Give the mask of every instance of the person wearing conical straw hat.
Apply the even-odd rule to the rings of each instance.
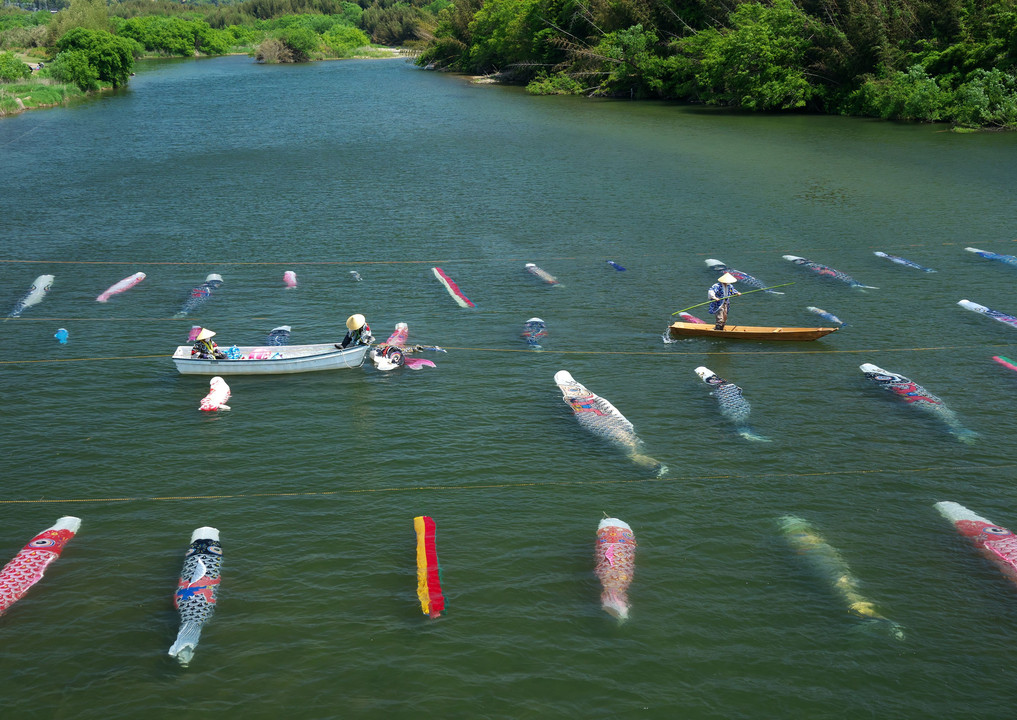
[[[343,349],[353,346],[370,344],[374,339],[368,324],[364,315],[358,313],[348,317],[346,321],[346,326],[348,331],[341,343],[334,344],[336,348]]]
[[[726,323],[730,297],[741,294],[732,286],[738,279],[726,271],[708,290],[708,299],[712,301],[707,309],[709,313],[715,315],[716,321],[714,330],[723,330]]]
[[[219,350],[217,344],[210,339],[216,335],[214,331],[203,327],[195,337],[194,343],[191,354],[194,357],[209,359],[223,359],[227,356],[223,352]]]

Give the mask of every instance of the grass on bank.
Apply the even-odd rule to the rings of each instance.
[[[37,81],[29,81],[14,83],[0,83],[0,117],[19,113],[23,110],[65,104],[73,100],[84,98],[86,94],[74,85],[62,84],[41,79]]]

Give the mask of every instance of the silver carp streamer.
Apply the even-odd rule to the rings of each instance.
[[[894,263],[917,269],[929,273],[936,272],[936,270],[923,266],[915,262],[899,256],[889,254],[879,251],[875,251],[873,255],[888,259]]]
[[[784,255],[783,258],[797,265],[805,267],[824,277],[830,277],[846,283],[852,287],[858,288],[877,289],[873,286],[863,285],[848,275],[842,272],[799,256],[789,255]]]
[[[281,346],[288,345],[289,343],[291,331],[291,326],[283,325],[272,329],[267,336],[266,341],[266,345],[271,346]]]
[[[41,302],[49,291],[55,279],[55,275],[40,275],[33,283],[27,292],[19,299],[10,312],[8,317],[15,318],[20,317],[23,311]]]
[[[563,401],[572,409],[574,416],[581,426],[593,434],[610,442],[626,452],[631,460],[655,471],[659,477],[667,473],[668,468],[658,461],[642,453],[642,442],[635,432],[634,427],[609,401],[593,393],[576,381],[568,371],[558,371],[553,378],[563,393]]]
[[[711,393],[717,399],[720,412],[723,417],[732,423],[740,436],[746,439],[763,442],[771,442],[771,440],[753,432],[748,423],[751,409],[749,402],[744,398],[742,388],[724,379],[704,366],[700,366],[695,369],[696,374],[709,386],[713,388]]]
[[[1000,254],[988,251],[981,250],[971,247],[966,247],[965,250],[976,254],[984,258],[1010,265],[1017,266],[1017,257],[1010,255]]]
[[[550,285],[560,285],[559,281],[552,275],[539,267],[533,263],[526,263],[524,267],[526,271]]]
[[[888,619],[876,611],[874,604],[862,595],[858,589],[859,583],[838,551],[831,546],[803,519],[788,514],[777,521],[791,549],[805,561],[813,573],[829,582],[833,591],[843,600],[851,613],[864,620],[877,622],[886,628],[893,638],[904,640],[904,629],[898,624]]]
[[[905,376],[885,370],[870,363],[865,363],[859,366],[867,378],[881,388],[892,393],[911,406],[935,416],[947,425],[948,431],[962,441],[967,443],[974,442],[978,434],[964,427],[955,413],[938,397]]]
[[[521,335],[531,349],[540,351],[543,348],[539,341],[548,335],[545,322],[541,318],[534,317],[527,320],[524,324]]]
[[[838,324],[842,326],[846,324],[835,315],[815,306],[807,306],[805,309],[821,317],[829,322]]]
[[[217,528],[201,527],[192,532],[190,545],[187,551],[174,599],[174,604],[180,616],[181,624],[176,640],[167,653],[175,658],[185,667],[193,657],[203,626],[212,618],[216,606],[222,560],[222,552]]]
[[[1011,326],[1017,328],[1017,317],[992,309],[980,304],[964,299],[963,299],[957,302],[962,307],[994,319],[998,321]]]
[[[212,294],[217,289],[224,283],[223,278],[218,274],[213,273],[208,275],[203,283],[192,289],[189,297],[180,310],[174,317],[180,318],[185,316],[192,312],[202,305]]]
[[[720,273],[727,272],[733,275],[740,282],[746,285],[760,289],[769,294],[783,295],[784,293],[769,288],[761,281],[753,276],[738,270],[731,268],[721,261],[717,259],[710,258],[705,260],[705,264],[713,271]]]

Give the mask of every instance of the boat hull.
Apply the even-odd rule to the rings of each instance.
[[[361,367],[370,349],[368,344],[342,350],[338,349],[332,344],[238,347],[242,359],[223,359],[219,360],[190,358],[191,345],[178,346],[172,358],[180,374],[213,375],[225,376],[236,375],[288,374]]]
[[[727,325],[724,330],[715,330],[710,324],[700,324],[681,322],[674,322],[669,327],[670,335],[677,337],[711,337],[741,340],[749,340],[812,341],[831,333],[840,329],[835,327],[776,327]]]

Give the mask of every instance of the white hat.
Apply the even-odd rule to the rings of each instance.
[[[358,313],[347,318],[346,323],[347,328],[352,331],[362,328],[366,323],[366,319],[364,315]]]
[[[718,282],[726,284],[731,284],[737,282],[737,278],[728,272],[725,272],[719,279],[718,277]]]
[[[198,341],[208,339],[216,335],[217,333],[207,328],[202,328],[195,338]]]

